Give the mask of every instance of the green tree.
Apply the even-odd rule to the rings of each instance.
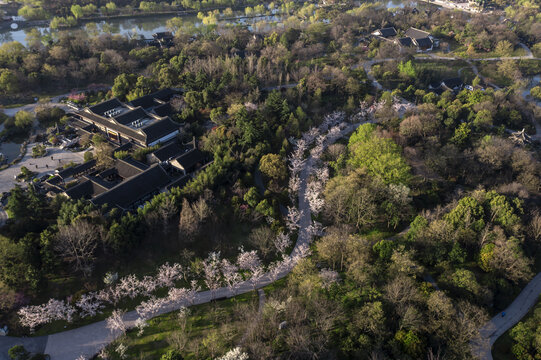
[[[497,43],[495,48],[495,52],[500,56],[504,57],[505,56],[509,56],[512,54],[513,50],[513,45],[507,40],[502,40]]]
[[[417,215],[410,225],[410,229],[408,231],[406,236],[409,241],[415,241],[422,231],[428,227],[428,220],[424,217],[420,215]]]
[[[485,226],[484,215],[485,215],[483,205],[476,199],[470,196],[466,196],[459,200],[458,205],[443,218],[456,228],[471,228],[479,232]]]
[[[261,158],[259,166],[260,171],[267,177],[276,181],[281,181],[287,177],[287,169],[285,164],[285,160],[281,158],[279,154],[266,154]]]
[[[539,85],[532,88],[531,87],[530,94],[531,96],[539,100],[541,100],[541,85],[540,87]]]
[[[478,112],[475,117],[473,122],[476,127],[479,128],[489,128],[493,123],[492,113],[488,110],[484,109]]]
[[[161,360],[183,360],[183,358],[180,352],[176,350],[169,350],[168,352],[162,355]]]
[[[71,6],[71,12],[77,20],[84,16],[84,12],[82,7],[79,5],[77,4],[75,4]]]
[[[83,157],[85,162],[91,161],[93,158],[93,153],[91,151],[87,151],[84,153],[84,157]]]
[[[115,3],[113,2],[108,2],[105,6],[106,12],[109,13],[114,13],[117,9],[117,7]]]
[[[127,94],[132,90],[135,85],[137,81],[137,75],[133,74],[127,74],[123,73],[116,77],[113,84],[112,91],[113,96],[117,97],[122,100],[124,100]]]
[[[458,269],[451,275],[451,283],[457,288],[465,290],[473,295],[477,295],[480,291],[480,287],[478,283],[474,273],[472,271],[465,269]]]
[[[454,134],[450,141],[458,145],[463,145],[468,141],[471,131],[470,125],[467,123],[461,123],[455,130]]]
[[[386,261],[390,259],[394,251],[395,246],[393,241],[391,240],[387,240],[383,239],[385,240],[381,240],[375,244],[374,243],[373,249],[376,254],[378,254],[379,258]]]
[[[402,61],[399,63],[398,68],[400,76],[401,76],[405,78],[415,78],[416,76],[416,71],[414,66],[411,60],[410,60],[405,63]]]
[[[20,186],[16,185],[11,191],[6,208],[6,210],[10,217],[16,220],[24,218],[29,215],[28,205],[28,200],[24,192]]]
[[[480,251],[479,256],[479,264],[480,268],[486,272],[489,272],[493,270],[493,268],[491,265],[494,254],[495,245],[491,243],[488,243],[483,246]]]
[[[29,112],[23,110],[19,111],[15,114],[15,126],[23,129],[32,126],[34,119],[33,115]]]
[[[16,93],[20,89],[18,80],[16,75],[14,71],[7,69],[0,69],[0,92],[4,94]]]
[[[399,330],[395,335],[395,339],[401,344],[403,351],[413,358],[420,359],[425,351],[425,347],[422,340],[414,331],[410,330],[406,331],[407,330]]]
[[[520,223],[520,217],[523,213],[522,205],[520,200],[516,199],[511,202],[505,195],[501,195],[493,191],[487,192],[487,197],[491,220],[497,224],[501,225],[505,230],[512,230],[512,227]]]
[[[513,354],[517,360],[532,360],[541,358],[541,343],[539,339],[541,336],[541,301],[533,308],[533,313],[524,319],[511,329],[509,333],[514,342],[511,349]]]
[[[243,198],[249,206],[253,208],[256,207],[260,200],[260,198],[259,193],[255,187],[251,187],[246,193]]]
[[[390,139],[380,137],[375,133],[376,125],[372,124],[362,124],[350,138],[348,146],[351,156],[348,161],[349,164],[357,168],[365,168],[372,174],[382,179],[386,183],[401,184],[407,184],[411,178],[410,169],[402,155],[400,147]]]
[[[3,236],[0,236],[0,281],[2,282],[11,288],[18,290],[26,288],[35,290],[39,282],[39,273],[27,261],[24,247],[11,241],[7,238]]]
[[[274,209],[266,198],[258,203],[255,209],[255,211],[266,217],[274,217]]]
[[[29,359],[30,353],[21,345],[15,345],[8,350],[8,354],[11,360],[25,360]]]

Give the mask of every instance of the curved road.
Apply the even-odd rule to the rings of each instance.
[[[10,347],[21,343],[29,350],[37,352],[43,352],[50,355],[52,360],[74,360],[82,355],[89,358],[96,354],[105,346],[122,334],[118,331],[112,333],[106,326],[106,321],[101,321],[70,330],[46,336],[28,338],[0,337],[0,360],[8,360],[7,352]],[[301,184],[298,195],[299,201],[299,208],[301,212],[300,227],[297,241],[291,255],[293,257],[301,253],[301,249],[309,244],[311,239],[308,229],[311,224],[311,211],[305,196],[306,186],[313,160],[310,155],[300,175]],[[167,308],[163,308],[153,316],[157,316],[175,310],[182,306],[188,306],[206,303],[218,298],[231,297],[253,291],[254,285],[249,281],[244,281],[235,292],[226,287],[221,288],[212,293],[208,290],[198,293],[195,300],[192,304],[185,302]],[[294,265],[292,264],[283,269],[278,276],[273,279],[267,274],[258,282],[255,288],[259,289],[270,284],[274,281],[285,277],[292,269]],[[133,327],[139,316],[136,311],[130,311],[124,315],[123,319],[128,327]],[[341,131],[339,138],[355,130],[361,123],[349,125]]]
[[[536,303],[541,293],[541,271],[533,278],[515,299],[510,306],[504,310],[506,316],[502,317],[500,313],[494,317],[480,329],[480,338],[474,340],[471,344],[472,350],[472,354],[476,357],[483,360],[493,360],[491,348],[499,337],[521,320]]]

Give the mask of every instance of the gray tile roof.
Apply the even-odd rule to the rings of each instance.
[[[124,105],[116,98],[112,98],[114,99],[111,99],[89,107],[89,108],[92,112],[101,116],[103,116],[106,111],[117,108],[117,107],[121,107]]]
[[[409,37],[414,39],[418,39],[427,38],[430,34],[431,33],[421,30],[411,27],[406,31],[405,35]]]
[[[158,192],[163,188],[170,183],[171,179],[165,170],[160,165],[156,165],[143,172],[117,185],[111,189],[95,197],[92,202],[97,205],[101,205],[108,204],[112,206],[116,206],[123,209],[129,209],[135,204],[153,194]]]

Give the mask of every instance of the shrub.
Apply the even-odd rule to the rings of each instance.
[[[11,360],[24,360],[29,359],[29,352],[21,345],[16,345],[14,346],[8,350],[8,354]]]
[[[123,159],[129,156],[129,152],[127,151],[118,151],[114,152],[114,157],[117,159]]]
[[[84,154],[84,160],[85,162],[90,161],[93,159],[93,153],[90,151],[86,151]]]

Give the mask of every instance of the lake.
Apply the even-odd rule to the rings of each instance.
[[[153,33],[167,31],[166,22],[176,15],[162,15],[155,16],[111,19],[107,21],[100,21],[93,23],[85,23],[73,28],[58,30],[54,30],[47,27],[34,27],[39,31],[41,35],[49,35],[54,39],[59,33],[80,30],[84,30],[90,35],[98,35],[102,33],[118,34],[128,36],[135,38],[152,38]],[[250,28],[258,21],[276,22],[281,20],[281,16],[276,15],[245,18],[242,12],[235,12],[236,18],[219,20],[219,24],[237,24],[246,25]],[[17,41],[26,46],[27,42],[27,35],[33,28],[26,28],[13,31],[8,29],[0,31],[0,44],[12,41]],[[197,27],[202,25],[201,20],[194,15],[181,16],[185,24]]]
[[[102,33],[118,34],[129,36],[135,38],[151,38],[153,33],[167,31],[166,22],[176,15],[150,15],[143,17],[110,19],[106,21],[101,21],[84,23],[76,27],[62,30],[53,30],[48,27],[35,27],[41,35],[50,35],[54,40],[60,32],[70,32],[78,30],[83,30],[90,35],[98,35]],[[231,19],[223,19],[219,20],[219,24],[234,24],[247,25],[250,30],[253,30],[253,25],[257,22],[264,21],[270,24],[256,30],[269,31],[279,22],[284,18],[279,15],[273,15],[247,18],[243,16],[245,12],[239,11],[234,12],[235,18]],[[26,46],[27,44],[27,35],[32,28],[25,28],[18,30],[0,30],[0,44],[12,41],[17,41]],[[388,0],[384,3],[388,9],[397,8],[402,8],[407,4],[417,6],[416,0]],[[192,25],[198,27],[202,25],[201,21],[195,14],[181,17],[185,24]]]

